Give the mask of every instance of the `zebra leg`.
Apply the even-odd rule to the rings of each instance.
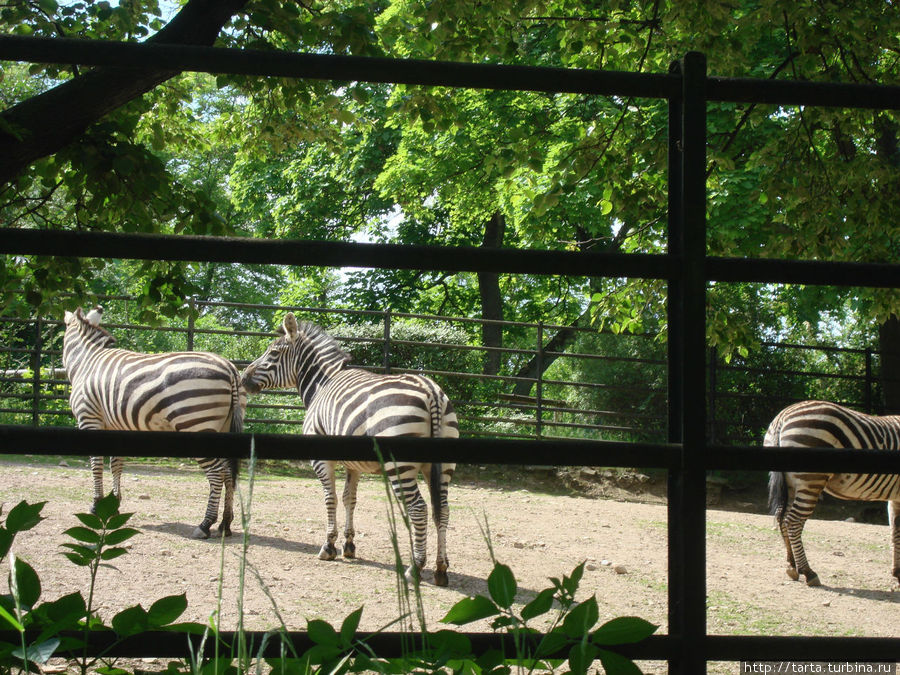
[[[327,517],[326,540],[319,553],[319,560],[334,560],[337,555],[337,551],[335,543],[337,538],[336,510],[337,500],[335,482],[335,462],[329,461],[312,460],[312,466],[322,485],[325,496],[325,501]]]
[[[112,477],[113,488],[113,493],[121,503],[122,496],[121,481],[124,463],[123,458],[119,457],[110,457],[110,469]]]
[[[900,584],[900,500],[893,500],[888,502],[888,509],[889,521],[891,528],[893,559],[893,575]]]
[[[449,566],[446,538],[449,520],[448,488],[456,465],[452,464],[443,464],[439,476],[432,477],[428,484],[431,492],[434,524],[437,530],[437,549],[434,576],[434,583],[438,586],[448,586],[449,578],[447,571]],[[423,469],[423,474],[431,471],[427,464]],[[434,494],[435,489],[439,490],[438,495]],[[435,480],[439,480],[439,485],[435,485]]]
[[[424,568],[427,558],[427,506],[418,487],[417,477],[419,469],[418,465],[401,465],[386,463],[385,470],[390,479],[393,490],[397,498],[404,502],[408,517],[413,529],[413,560],[415,571],[411,565],[405,573],[408,580],[413,581],[418,572]]]
[[[800,575],[805,575],[807,586],[819,586],[821,583],[817,575],[809,566],[801,539],[802,531],[806,521],[812,513],[828,478],[820,480],[810,480],[802,481],[799,486],[795,486],[794,497],[785,513],[781,526],[783,535],[790,545],[789,563],[793,562],[793,567],[789,567],[787,571],[789,577],[796,581]]]
[[[232,536],[231,525],[233,521],[234,514],[233,510],[234,496],[236,484],[236,477],[228,461],[224,459],[222,473],[224,480],[224,497],[222,519],[218,529],[221,536],[229,537]]]
[[[197,460],[200,466],[205,472],[210,488],[206,513],[204,519],[195,529],[192,535],[194,539],[204,539],[209,538],[212,525],[218,520],[218,509],[223,485],[226,481],[226,472],[223,468],[222,460],[204,458]]]
[[[345,509],[345,526],[343,552],[344,558],[355,558],[355,552],[356,550],[354,542],[355,533],[354,522],[354,512],[357,499],[357,490],[360,477],[360,472],[347,469],[346,481],[342,497],[342,501]]]
[[[93,483],[93,500],[91,510],[94,514],[96,507],[96,503],[104,496],[103,489],[103,481],[104,457],[99,457],[91,456],[90,461]]]

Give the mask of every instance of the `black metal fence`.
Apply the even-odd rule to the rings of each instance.
[[[435,461],[659,467],[668,471],[668,634],[651,638],[628,651],[641,659],[666,659],[671,673],[704,673],[708,661],[781,660],[900,661],[900,639],[880,637],[708,636],[706,614],[706,473],[714,469],[790,470],[813,467],[830,471],[900,473],[900,453],[785,448],[733,447],[712,444],[707,437],[706,291],[709,281],[860,286],[900,288],[900,267],[888,264],[804,262],[717,258],[706,255],[706,106],[712,101],[900,109],[900,87],[707,77],[705,56],[690,52],[667,73],[656,75],[229,50],[211,48],[1,37],[0,59],[142,67],[251,75],[385,82],[660,98],[668,100],[669,136],[668,254],[656,255],[417,247],[346,243],[10,230],[0,230],[0,254],[208,261],[558,275],[658,278],[668,282],[668,402],[666,443],[492,439],[385,439],[383,451]],[[125,441],[133,454],[184,456],[247,456],[251,440],[245,435],[160,435],[125,433],[5,426],[0,429],[0,448],[32,453],[117,454]],[[310,438],[299,448],[290,435],[260,434],[254,440],[260,457],[368,459],[373,451],[365,438]],[[147,656],[172,648],[159,641],[142,641],[130,649]],[[400,637],[385,636],[385,647],[400,649]],[[476,636],[476,644],[500,641],[493,636]]]
[[[105,324],[115,332],[119,346],[144,351],[199,349],[224,353],[242,369],[258,352],[271,333],[257,330],[240,330],[199,325],[195,318],[212,312],[251,317],[259,313],[269,316],[288,311],[326,326],[354,356],[353,363],[375,372],[420,372],[435,378],[454,400],[464,437],[663,441],[666,433],[665,344],[652,335],[604,335],[591,328],[403,313],[204,301],[190,297],[186,302],[191,311],[185,321],[161,327],[129,322],[126,310],[136,299],[125,296],[97,297],[107,308]],[[779,409],[798,400],[823,397],[866,412],[880,414],[881,359],[878,350],[763,342],[757,364],[741,359],[725,361],[713,347],[708,352],[706,371],[709,441],[731,445],[758,443],[768,423]],[[0,316],[0,329],[16,337],[0,340],[0,423],[46,425],[66,423],[68,390],[60,349],[62,321],[48,317],[28,319]],[[303,407],[294,391],[280,391],[251,398],[245,420],[247,432],[294,432],[303,420]],[[520,347],[483,347],[471,345],[465,326],[479,330],[484,323],[496,324],[505,332],[516,330]],[[562,329],[581,335],[573,348],[558,352],[544,350],[545,336]],[[521,365],[539,357],[558,365],[547,372],[539,366],[536,378],[521,376]],[[482,373],[485,354],[499,352],[501,366],[496,374]],[[764,358],[776,353],[784,354],[776,363],[801,363],[796,368],[777,368]],[[625,355],[614,353],[617,344],[628,344]],[[830,361],[830,367],[803,366]]]

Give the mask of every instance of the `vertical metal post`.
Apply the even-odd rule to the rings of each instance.
[[[391,310],[387,308],[384,312],[383,325],[384,325],[383,358],[383,369],[385,374],[389,374],[391,371]]]
[[[43,323],[41,317],[37,316],[35,323],[35,331],[36,331],[31,365],[32,371],[32,422],[33,426],[40,426],[40,407],[42,347],[42,331]]]
[[[195,296],[191,296],[188,300],[189,304],[189,308],[187,332],[187,342],[186,351],[194,351],[194,338],[195,324],[196,302]]]
[[[708,351],[709,355],[708,370],[708,393],[707,393],[709,404],[708,422],[709,434],[709,442],[713,444],[717,443],[717,350],[716,346],[710,346]]]
[[[535,391],[536,395],[536,436],[538,439],[542,438],[542,393],[544,362],[544,349],[543,345],[544,329],[543,321],[538,323],[537,332],[537,348],[536,355],[537,377],[536,387]]]
[[[706,242],[705,228],[706,114],[705,86],[706,64],[703,54],[688,53],[680,64],[673,64],[671,71],[682,75],[681,101],[670,101],[669,110],[669,254],[681,260],[680,278],[670,280],[668,313],[669,365],[669,441],[681,443],[681,460],[669,475],[668,515],[669,551],[669,632],[676,640],[675,651],[669,662],[669,673],[701,674],[706,672],[705,637],[706,633],[705,488],[706,379],[703,374],[706,362],[705,334],[706,292],[705,267]]]
[[[872,373],[872,349],[868,346],[865,350],[865,372],[864,395],[864,411],[868,414],[873,414],[873,399],[872,392],[873,388]]]

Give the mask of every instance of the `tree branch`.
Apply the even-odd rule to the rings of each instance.
[[[0,114],[0,186],[10,181],[36,160],[54,154],[74,141],[93,123],[176,75],[178,71],[155,69],[149,63],[146,69],[97,68],[67,81],[41,94],[25,100]],[[221,30],[234,14],[241,10],[248,0],[190,0],[168,24],[147,41],[168,44],[212,45]]]

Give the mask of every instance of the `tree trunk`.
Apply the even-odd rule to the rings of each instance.
[[[477,275],[481,300],[482,318],[494,321],[503,321],[503,307],[499,281],[499,274],[482,272]],[[506,223],[503,215],[497,212],[486,222],[482,248],[498,248],[502,246]],[[482,339],[484,347],[501,348],[503,343],[502,325],[485,323],[482,327]],[[497,351],[490,351],[485,354],[484,369],[484,374],[495,375],[499,372],[501,363],[501,353]]]
[[[0,130],[0,185],[6,184],[36,160],[54,154],[81,136],[89,126],[106,115],[176,75],[178,71],[154,69],[150,63],[146,69],[99,68],[89,71],[34,97],[25,100],[0,114],[1,128],[13,129],[15,133]],[[147,41],[168,44],[212,45],[223,27],[235,13],[241,10],[248,0],[190,0],[168,24]]]
[[[881,355],[880,380],[883,398],[884,414],[900,414],[900,320],[897,315],[893,315],[879,327],[879,347]]]

